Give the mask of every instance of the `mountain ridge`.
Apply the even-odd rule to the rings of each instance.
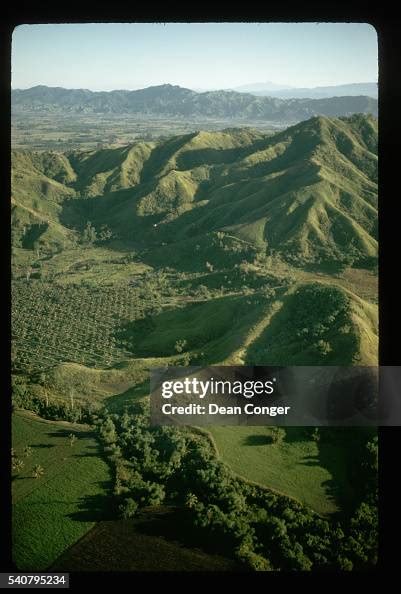
[[[45,245],[53,234],[55,244],[65,242],[67,237],[83,231],[75,221],[90,220],[97,228],[107,223],[115,234],[126,240],[137,242],[139,249],[146,245],[149,261],[157,261],[167,256],[184,268],[202,266],[213,254],[229,265],[242,258],[246,251],[279,252],[287,259],[300,264],[348,259],[350,251],[356,261],[369,261],[377,257],[377,121],[369,115],[339,119],[319,117],[300,123],[272,136],[254,130],[242,129],[217,132],[197,132],[154,143],[139,143],[116,149],[65,153],[33,153],[15,150],[13,157],[14,240],[28,246],[31,237]],[[38,222],[48,216],[48,229],[38,228]]]
[[[233,90],[240,92],[247,92],[259,96],[269,96],[281,98],[323,98],[343,96],[368,96],[377,99],[378,93],[378,83],[372,82],[365,82],[363,83],[351,83],[345,84],[310,87],[289,87],[277,85],[271,87],[271,84],[257,83],[235,87]]]
[[[49,87],[42,85],[23,90],[19,89],[12,90],[12,110],[20,112],[33,110],[38,112],[55,113],[60,110],[75,113],[130,113],[176,117],[224,118],[242,120],[265,120],[275,122],[287,121],[292,122],[304,120],[316,115],[345,116],[355,113],[366,113],[377,114],[377,100],[366,96],[351,96],[314,99],[282,99],[274,97],[257,96],[250,93],[239,93],[235,91],[207,91],[200,93],[175,85],[165,84],[132,91],[121,90],[107,91],[91,91],[83,89],[64,89],[60,87]]]

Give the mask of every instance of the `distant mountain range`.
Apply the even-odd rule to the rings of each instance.
[[[12,108],[14,112],[29,111],[49,113],[53,112],[92,113],[136,114],[146,116],[150,115],[189,118],[216,118],[240,121],[250,121],[261,120],[274,122],[295,123],[317,115],[336,116],[347,116],[357,113],[377,115],[377,99],[363,95],[334,97],[315,99],[282,99],[275,97],[256,96],[250,93],[239,93],[235,91],[212,91],[200,93],[178,86],[167,84],[133,91],[122,90],[95,92],[85,89],[66,89],[59,87],[38,86],[24,90],[12,90]]]
[[[225,90],[233,90],[238,92],[247,93],[263,92],[274,91],[272,92],[278,91],[295,89],[295,87],[287,85],[282,85],[274,83],[270,81],[264,82],[259,82],[241,85],[239,86],[230,88]]]
[[[269,96],[281,98],[309,98],[313,99],[334,97],[347,96],[361,96],[361,95],[378,98],[378,84],[374,82],[356,83],[332,86],[319,86],[311,88],[298,88],[286,86],[281,86],[270,82],[264,83],[255,83],[233,88],[232,90],[243,93],[250,93],[259,96]]]

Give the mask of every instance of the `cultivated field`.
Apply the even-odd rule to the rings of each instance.
[[[15,456],[23,462],[23,467],[13,474],[13,525],[14,559],[19,570],[46,570],[53,561],[67,548],[75,542],[101,519],[107,516],[107,503],[105,504],[105,492],[110,481],[110,474],[107,464],[98,454],[98,445],[88,427],[64,422],[52,422],[46,421],[28,412],[18,410],[13,417],[13,445]],[[35,469],[38,465],[43,468],[43,475],[34,478]],[[70,434],[75,435],[75,442],[71,445]],[[26,447],[30,447],[30,455],[26,453]]]

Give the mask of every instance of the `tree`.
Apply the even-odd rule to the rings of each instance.
[[[24,463],[21,459],[14,457],[12,461],[12,470],[17,473],[19,473],[22,469],[24,467]]]
[[[198,498],[195,494],[190,492],[187,495],[185,503],[185,506],[191,509],[195,508],[198,503]]]
[[[28,445],[27,447],[26,445],[23,451],[25,457],[30,457],[32,454],[32,448]]]
[[[124,500],[124,501],[119,507],[119,509],[124,519],[128,519],[134,517],[136,514],[138,509],[138,505],[136,501],[132,498],[128,498]]]
[[[274,444],[281,443],[284,439],[286,434],[285,429],[284,429],[280,427],[272,427],[270,431],[270,435],[272,443],[276,443]]]
[[[378,438],[376,435],[372,440],[367,442],[366,447],[367,457],[364,465],[370,470],[373,471],[374,477],[378,470]]]
[[[333,350],[329,342],[328,341],[320,340],[316,344],[318,352],[324,355],[326,355],[330,353]]]
[[[35,241],[33,244],[33,248],[36,253],[38,260],[40,257],[40,248],[41,246],[39,241]]]
[[[202,298],[206,299],[210,297],[210,293],[208,287],[202,284],[198,286],[195,293],[198,298]]]
[[[71,387],[69,390],[70,402],[70,407],[72,411],[74,408],[74,389]]]
[[[109,445],[114,443],[117,441],[117,437],[116,428],[113,421],[109,416],[103,422],[100,428],[100,435],[104,442]]]
[[[113,234],[109,227],[106,225],[102,225],[102,226],[98,235],[98,240],[102,242],[104,242],[110,240],[113,236]]]
[[[33,469],[33,477],[35,478],[39,478],[44,475],[44,469],[41,465],[37,464]]]
[[[93,227],[90,221],[88,221],[82,235],[82,242],[86,244],[91,244],[95,242],[97,238],[97,234],[94,225]]]
[[[182,365],[185,366],[189,366],[192,360],[190,353],[186,352],[184,354],[182,358]]]
[[[174,347],[176,352],[179,353],[183,352],[184,349],[187,345],[187,340],[185,339],[180,339],[182,340],[177,340]]]

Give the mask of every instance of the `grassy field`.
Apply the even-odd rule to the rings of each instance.
[[[13,445],[16,456],[24,461],[24,466],[18,474],[13,476],[13,554],[16,565],[21,570],[45,570],[59,555],[87,532],[105,514],[104,505],[106,490],[110,480],[107,464],[98,456],[97,444],[92,435],[85,427],[69,423],[45,421],[28,412],[18,411],[13,417]],[[33,468],[39,464],[44,470],[44,475],[33,479]],[[32,452],[30,456],[24,456],[23,451],[26,446],[30,447]],[[69,436],[72,432],[77,438],[74,444],[70,445]]]
[[[208,428],[213,438],[222,459],[240,476],[292,497],[309,506],[322,515],[337,513],[344,502],[352,497],[352,489],[347,482],[346,469],[346,452],[340,443],[326,444],[322,445],[305,438],[305,428],[286,427],[286,439],[280,444],[268,444],[269,427],[214,426]]]

